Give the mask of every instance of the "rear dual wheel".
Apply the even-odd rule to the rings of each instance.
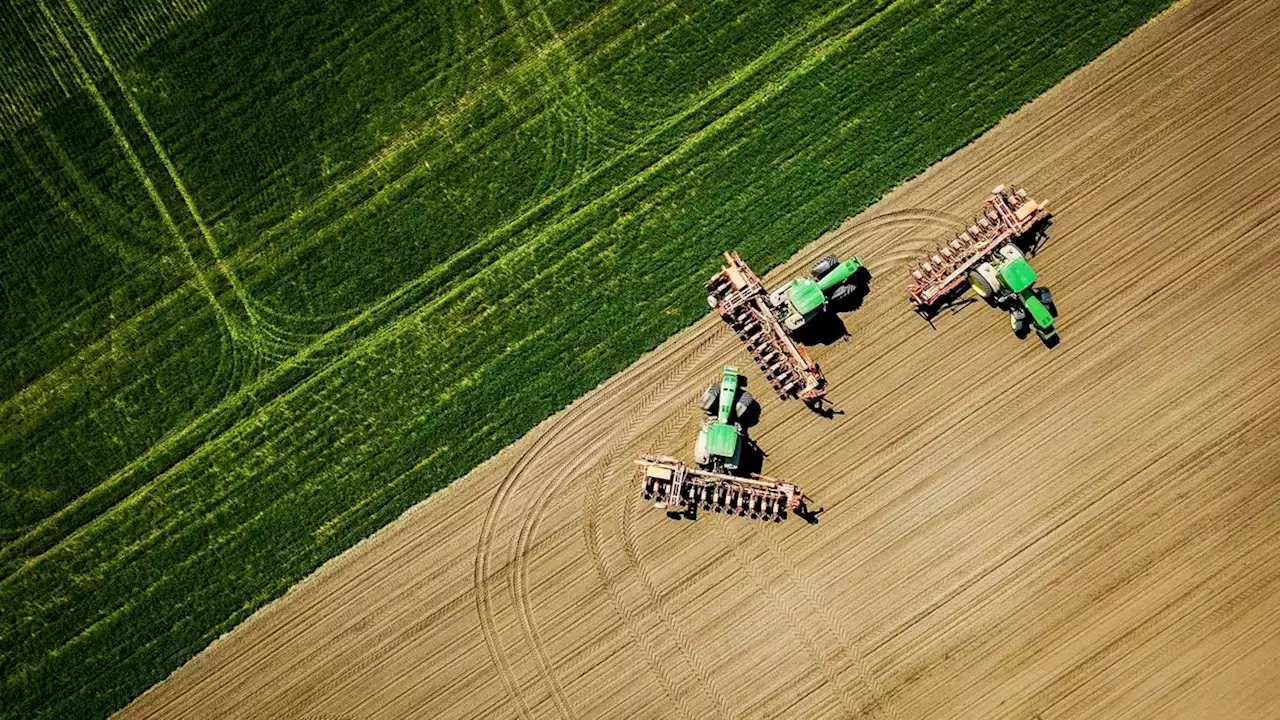
[[[969,273],[969,281],[975,292],[985,300],[994,302],[999,285],[999,279],[994,267],[989,263],[983,262]]]
[[[699,400],[699,406],[709,416],[717,414],[719,402],[719,386],[713,383],[705,389]],[[739,419],[747,415],[754,406],[756,402],[753,396],[746,390],[742,388],[739,392],[734,408],[735,417]]]

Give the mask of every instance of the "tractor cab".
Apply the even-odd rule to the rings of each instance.
[[[786,301],[790,311],[787,317],[787,328],[792,331],[803,325],[823,309],[827,299],[819,287],[817,282],[810,278],[802,276],[792,279],[786,287]]]
[[[701,466],[718,471],[735,471],[741,466],[742,442],[742,430],[736,423],[732,425],[715,422],[708,422],[700,433],[695,450],[695,460]]]

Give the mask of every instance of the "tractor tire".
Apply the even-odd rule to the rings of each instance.
[[[838,306],[852,298],[856,294],[857,290],[854,284],[847,282],[836,287],[833,291],[829,299],[829,303]]]
[[[985,300],[994,301],[998,288],[998,277],[990,263],[982,263],[969,273],[969,282],[977,294]]]
[[[752,395],[743,389],[740,393],[734,407],[735,417],[740,419],[749,413],[756,401]]]
[[[821,278],[838,266],[840,263],[839,259],[833,254],[827,254],[814,263],[810,269],[810,273],[814,280],[821,280]]]
[[[1010,315],[1011,324],[1014,334],[1021,339],[1027,335],[1029,328],[1029,321],[1027,312],[1022,308],[1016,307],[1011,310]]]
[[[718,403],[719,389],[717,385],[711,384],[700,397],[699,404],[702,410],[709,415],[715,415]]]

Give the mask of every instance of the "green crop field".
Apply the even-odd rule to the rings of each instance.
[[[0,590],[0,712],[9,717],[101,717],[118,708],[309,572],[461,475],[706,311],[700,284],[718,266],[718,251],[735,247],[761,272],[963,144],[1136,28],[1169,0],[1026,1],[1018,2],[595,0],[404,2],[17,0],[0,10]]]

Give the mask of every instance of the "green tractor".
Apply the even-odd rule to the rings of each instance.
[[[694,452],[694,460],[701,469],[711,472],[732,474],[741,470],[745,436],[741,421],[753,408],[755,400],[745,388],[745,380],[736,367],[725,365],[719,385],[711,384],[700,397],[700,406],[707,415],[699,431]]]
[[[803,276],[792,279],[788,284],[770,292],[768,302],[788,334],[792,334],[818,316],[831,304],[837,305],[855,295],[858,291],[856,280],[865,269],[857,257],[841,262],[834,254],[827,254],[811,266],[809,277]]]
[[[1046,288],[1038,288],[1034,285],[1037,275],[1019,248],[1010,242],[1002,245],[989,261],[984,261],[972,269],[969,274],[970,284],[978,295],[993,305],[1006,308],[1010,312],[1012,329],[1020,337],[1026,337],[1030,328],[1034,328],[1039,338],[1050,345],[1059,338],[1054,323],[1057,314],[1051,292]]]

